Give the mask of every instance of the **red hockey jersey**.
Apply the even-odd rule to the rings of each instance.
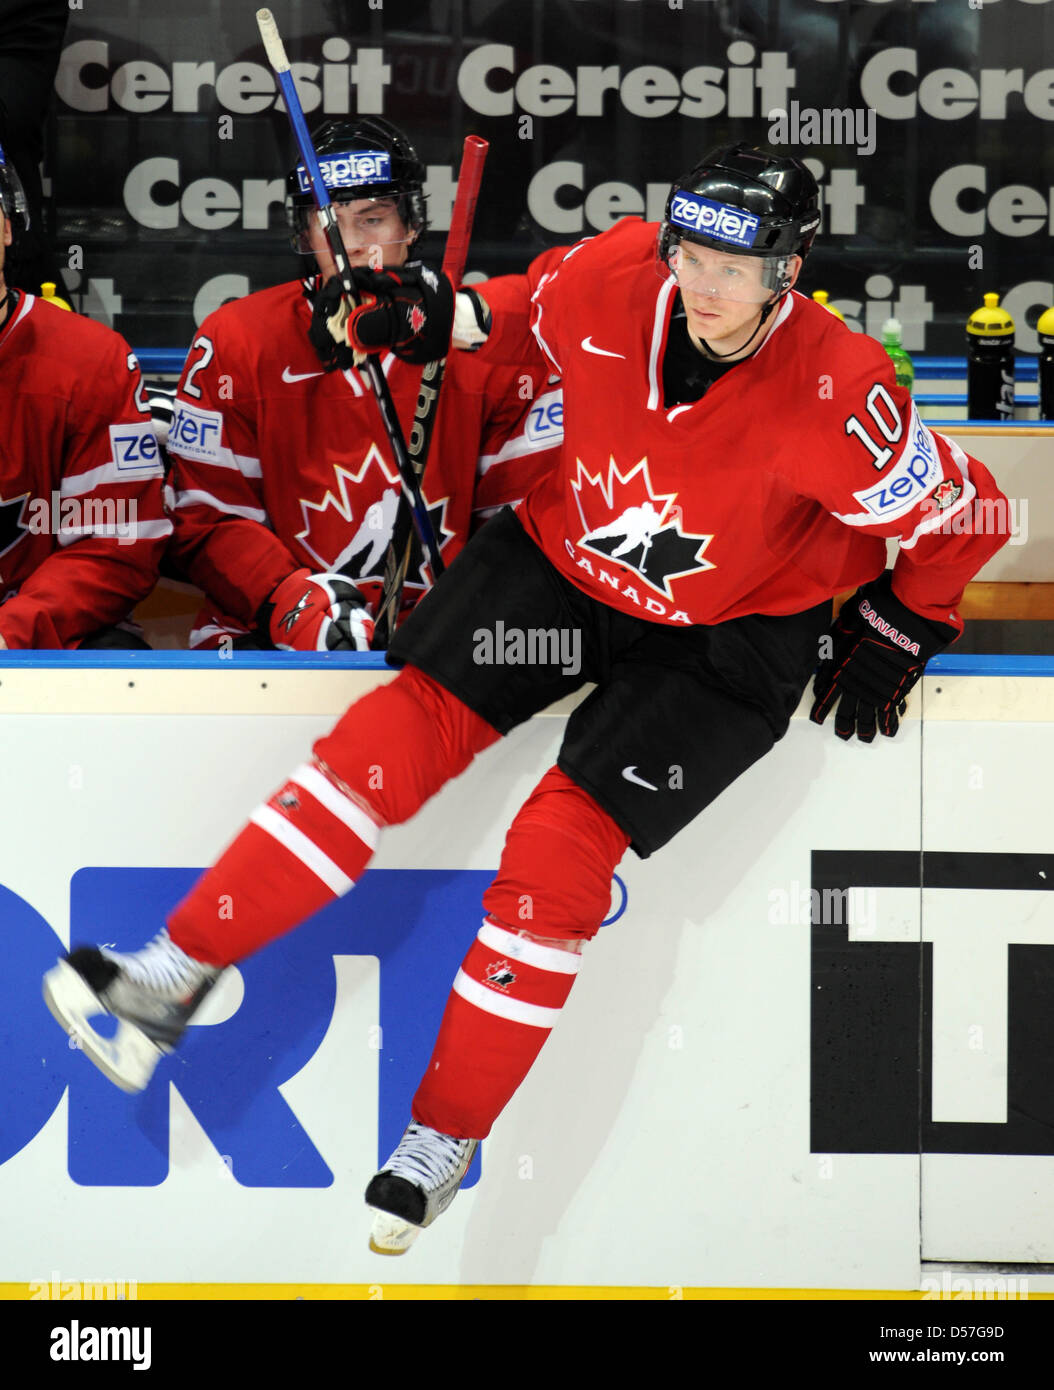
[[[563,380],[563,437],[558,468],[547,470],[518,511],[524,525],[555,566],[578,587],[614,608],[667,624],[713,624],[747,614],[790,614],[875,578],[886,565],[886,537],[900,540],[892,585],[901,601],[919,614],[962,628],[955,608],[966,584],[1009,536],[1007,503],[984,466],[922,422],[908,392],[896,385],[890,359],[874,339],[854,333],[819,305],[795,292],[787,295],[759,352],[725,372],[696,403],[664,407],[661,366],[677,286],[655,270],[656,225],[629,218],[564,254],[546,252],[527,272],[534,291],[536,336]]]
[[[359,370],[324,372],[307,335],[312,313],[301,281],[258,292],[221,308],[204,321],[186,361],[167,447],[174,460],[167,501],[175,524],[174,562],[211,600],[217,616],[200,618],[192,642],[205,646],[233,628],[231,618],[246,629],[277,584],[295,569],[348,572],[372,605],[377,599],[400,492],[399,476],[368,379]],[[472,525],[477,460],[508,434],[549,370],[531,334],[523,277],[508,277],[479,286],[494,311],[494,330],[478,352],[450,351],[422,490],[447,565],[466,541]],[[381,362],[406,439],[410,440],[421,370],[384,353]],[[413,602],[425,589],[418,550],[407,577],[405,603]],[[522,496],[514,481],[497,490]]]
[[[121,621],[155,586],[161,556],[172,530],[162,506],[163,472],[151,420],[142,400],[139,367],[126,342],[112,329],[24,294],[0,331],[0,636],[9,648],[73,648],[90,634]]]

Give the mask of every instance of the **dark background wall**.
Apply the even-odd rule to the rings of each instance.
[[[554,0],[284,0],[274,7],[311,121],[348,111],[381,112],[407,128],[429,168],[430,207],[437,232],[446,228],[461,140],[474,131],[492,142],[469,269],[490,274],[520,269],[542,247],[600,230],[625,212],[660,216],[668,184],[710,148],[727,140],[786,141],[811,160],[825,193],[825,223],[802,287],[827,289],[853,322],[875,334],[892,309],[903,322],[911,351],[960,354],[964,320],[987,289],[1001,292],[1018,324],[1018,347],[1035,352],[1034,320],[1054,299],[1051,231],[1054,176],[1054,5],[1047,0]],[[298,259],[284,248],[281,178],[294,159],[294,145],[255,26],[255,4],[225,0],[85,0],[71,11],[58,76],[46,158],[57,248],[84,310],[111,322],[136,346],[188,346],[196,323],[222,300],[296,275]],[[786,130],[771,112],[787,110]]]

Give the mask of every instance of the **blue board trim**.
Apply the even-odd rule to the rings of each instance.
[[[203,652],[162,651],[157,652],[3,651],[0,655],[0,669],[56,669],[60,668],[145,671],[172,669],[189,670],[334,671],[372,671],[389,669],[382,653],[331,653],[232,652],[222,657],[217,651]],[[927,674],[1034,677],[1054,677],[1054,655],[955,655],[950,653],[934,658],[927,667]]]
[[[224,654],[217,650],[201,652],[169,651],[3,651],[0,655],[0,668],[56,669],[60,668],[138,670],[180,669],[185,670],[345,670],[371,671],[388,669],[383,652],[365,653],[230,652]]]

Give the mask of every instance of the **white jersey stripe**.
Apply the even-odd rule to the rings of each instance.
[[[201,504],[209,506],[225,514],[243,517],[269,526],[269,518],[263,509],[241,506],[224,502],[204,490],[191,489],[174,493],[174,507],[178,508]]]
[[[543,353],[556,372],[562,373],[562,367],[556,358],[554,353],[543,336],[541,326],[543,311],[541,306],[538,302],[538,297],[545,286],[553,277],[554,271],[542,276],[537,289],[532,297],[531,303],[535,306],[535,312],[532,317],[531,330]]]
[[[115,462],[111,460],[105,464],[80,474],[68,475],[61,480],[59,489],[61,497],[83,496],[106,484],[125,484],[129,474],[128,470],[119,470]],[[133,482],[162,477],[164,472],[159,464],[135,469]]]
[[[95,525],[73,526],[62,525],[55,536],[60,547],[67,546],[82,538],[92,536],[109,538],[115,536],[120,544],[131,545],[138,540],[163,539],[171,535],[173,530],[172,523],[166,518],[152,521],[136,522],[102,522]]]
[[[647,409],[655,411],[662,402],[659,378],[659,357],[669,298],[677,289],[676,281],[671,278],[662,285],[656,303],[648,367],[649,392],[647,400]]]
[[[237,455],[226,445],[217,447],[215,457],[202,457],[182,450],[170,442],[168,446],[169,452],[177,457],[184,457],[195,464],[205,467],[218,468],[230,472],[239,472],[244,478],[262,479],[262,467],[259,459],[252,456]]]
[[[558,404],[562,407],[563,401],[562,388],[548,391],[535,399],[523,425],[519,431],[504,442],[496,453],[481,455],[477,463],[477,473],[480,478],[496,465],[554,448],[563,443],[564,436],[562,424],[551,423],[550,410]],[[541,414],[550,420],[542,433],[533,424],[535,414]]]
[[[546,1008],[515,999],[488,988],[476,981],[459,969],[452,987],[454,991],[469,1003],[488,1013],[513,1021],[550,1030],[559,1019],[561,1010]]]
[[[379,827],[357,804],[344,794],[312,764],[302,764],[291,774],[291,780],[303,788],[331,814],[343,824],[372,851],[376,849],[379,838]]]
[[[793,295],[788,293],[784,296],[782,305],[770,330],[757,349],[757,355],[766,347],[776,329],[784,323],[794,310]]]
[[[938,509],[935,514],[923,519],[909,537],[900,539],[899,546],[903,549],[913,549],[921,536],[943,527],[946,521],[974,501],[978,495],[969,473],[969,458],[956,441],[935,431],[934,436],[941,439],[948,447],[963,478],[964,486],[962,496],[950,507],[942,511]]]
[[[353,882],[317,845],[270,806],[265,804],[256,809],[250,817],[251,821],[281,844],[285,849],[310,870],[337,896],[345,894],[354,886]]]
[[[485,921],[478,935],[479,940],[500,954],[549,972],[573,975],[577,975],[583,958],[579,953],[546,946],[535,940],[514,934],[489,921]]]

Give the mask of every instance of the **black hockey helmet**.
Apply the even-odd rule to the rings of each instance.
[[[659,234],[658,255],[665,266],[681,241],[689,241],[724,253],[762,257],[773,263],[766,266],[765,279],[769,288],[782,293],[784,275],[776,263],[794,255],[807,256],[820,221],[818,185],[810,172],[801,161],[740,142],[714,150],[671,188]]]
[[[405,133],[379,115],[329,119],[313,133],[313,141],[326,188],[333,202],[396,197],[400,217],[416,240],[425,233],[427,222],[424,191],[425,168]],[[307,171],[301,162],[287,176],[285,209],[294,249],[310,255],[307,232],[314,203]]]
[[[0,208],[5,219],[11,223],[13,233],[26,230],[30,222],[28,206],[23,186],[13,166],[8,162],[2,147],[0,147]]]

